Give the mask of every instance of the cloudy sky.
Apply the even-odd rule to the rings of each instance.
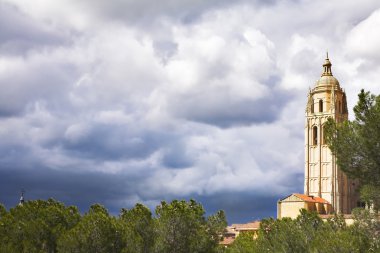
[[[54,198],[69,204],[76,204],[85,212],[91,203],[101,202],[115,215],[123,207],[132,207],[137,201],[153,208],[162,200],[195,198],[204,205],[208,213],[221,209],[226,210],[229,223],[244,222],[276,215],[276,200],[293,192],[303,192],[304,140],[304,112],[308,90],[320,76],[325,55],[328,49],[335,75],[347,92],[350,112],[356,101],[356,95],[361,88],[380,94],[380,4],[379,0],[345,1],[299,0],[290,1],[230,0],[112,0],[65,0],[60,1],[38,0],[0,0],[0,201],[9,208],[17,204],[21,188],[26,189],[26,199]]]

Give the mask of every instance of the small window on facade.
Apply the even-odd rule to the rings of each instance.
[[[319,100],[319,112],[323,112],[323,101],[321,100]]]
[[[318,133],[317,126],[314,126],[313,129],[313,136],[312,134],[313,140],[313,145],[317,145],[318,141],[318,135],[317,131]]]

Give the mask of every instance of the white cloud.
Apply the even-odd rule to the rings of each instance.
[[[357,25],[347,34],[346,47],[347,54],[351,55],[353,57],[360,57],[369,59],[374,60],[379,60],[380,55],[379,51],[380,39],[380,35],[377,31],[380,25],[380,8],[372,13],[369,17],[364,20]]]

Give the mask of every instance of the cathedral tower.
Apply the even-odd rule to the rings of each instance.
[[[321,77],[316,83],[313,89],[309,91],[306,109],[305,132],[305,178],[304,191],[305,195],[319,197],[324,199],[331,203],[334,212],[348,214],[357,204],[358,199],[356,189],[355,182],[348,179],[346,175],[338,168],[335,157],[333,156],[324,139],[324,125],[329,117],[337,122],[341,122],[348,119],[346,96],[338,81],[333,75],[331,69],[332,65],[327,54],[323,67],[323,72]]]

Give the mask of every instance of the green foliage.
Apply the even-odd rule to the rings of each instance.
[[[220,211],[206,218],[203,206],[192,199],[188,202],[175,200],[169,204],[163,202],[156,209],[157,217],[153,217],[151,211],[141,204],[137,204],[131,209],[122,209],[118,218],[110,215],[105,207],[99,204],[93,204],[82,217],[76,207],[68,207],[52,199],[46,201],[42,200],[30,201],[11,209],[8,213],[4,206],[0,204],[0,253],[57,253],[138,253],[203,252],[211,253],[217,251],[220,238],[227,224],[224,212]]]
[[[169,204],[163,201],[156,209],[157,221],[157,238],[155,252],[170,253],[187,253],[192,252],[196,253],[207,252],[214,252],[218,245],[219,239],[214,238],[217,231],[213,229],[218,229],[222,226],[216,222],[220,222],[225,225],[224,213],[219,213],[216,217],[210,218],[209,222],[207,222],[204,216],[205,212],[202,205],[193,200],[187,202],[183,200],[182,201],[174,200]]]
[[[253,253],[257,252],[256,241],[254,238],[254,232],[242,232],[235,240],[233,244],[223,252],[230,253]]]
[[[0,219],[6,215],[7,213],[7,211],[5,207],[3,206],[5,205],[0,204]]]
[[[321,233],[317,234],[313,241],[312,248],[312,252],[324,253],[327,252],[352,253],[357,252],[366,252],[360,250],[360,245],[358,245],[357,239],[350,230],[341,230],[335,231],[331,229],[324,228]]]
[[[154,222],[151,211],[143,205],[138,203],[134,208],[128,210],[124,209],[121,210],[120,219],[124,229],[124,238],[126,242],[126,246],[123,252],[138,253],[148,253],[153,251],[154,244],[154,240],[156,236],[155,231]]]
[[[246,253],[279,252],[287,253],[300,252],[323,253],[329,252],[350,253],[355,253],[380,252],[380,223],[377,216],[367,210],[358,209],[354,211],[355,221],[353,225],[347,226],[342,216],[336,215],[324,222],[320,218],[316,213],[301,210],[300,215],[295,219],[285,218],[277,220],[271,218],[262,220],[261,225],[255,240],[253,240],[252,234],[245,234],[239,235],[233,244],[228,249],[224,249],[219,252],[228,253]]]
[[[124,244],[122,240],[121,227],[115,217],[111,217],[103,206],[96,204],[91,206],[89,212],[85,214],[78,224],[73,228],[65,233],[58,241],[58,252],[65,253],[85,253],[89,252],[94,253],[120,253]]]
[[[218,212],[213,215],[209,216],[207,219],[207,231],[208,233],[215,245],[218,245],[222,238],[221,237],[225,231],[227,226],[226,216],[223,210],[219,210]]]
[[[360,192],[361,199],[366,203],[372,208],[373,208],[375,212],[377,212],[380,206],[380,187],[372,185],[363,185],[365,186],[361,187]]]
[[[6,221],[7,211],[4,205],[0,204],[0,253],[10,252],[9,251],[9,249],[6,244],[5,246],[4,243],[6,236],[7,231],[6,228]]]
[[[38,200],[34,201],[30,201],[11,209],[8,213],[1,217],[1,227],[0,252],[26,252],[30,253],[35,252],[56,252],[56,242],[65,230],[69,229],[77,223],[80,217],[77,208],[73,207],[65,207],[63,204],[52,199],[46,201]]]
[[[260,225],[260,229],[256,244],[256,252],[309,252],[313,241],[316,235],[323,227],[323,222],[317,214],[313,212],[307,212],[306,210],[302,209],[299,216],[294,221],[289,218],[278,219],[280,220],[269,219],[263,220]]]
[[[379,216],[369,210],[358,208],[353,210],[353,214],[355,218],[355,221],[352,227],[353,232],[355,236],[364,247],[367,251],[365,252],[380,252],[380,223]]]
[[[87,213],[81,217],[76,207],[66,207],[61,203],[50,199],[46,201],[40,200],[27,202],[8,211],[0,203],[0,253],[20,252],[73,253],[137,253],[141,252],[164,253],[204,253],[218,253],[305,252],[319,253],[326,252],[352,253],[359,252],[380,252],[380,223],[377,215],[368,210],[358,209],[353,210],[355,221],[353,225],[347,226],[342,216],[336,215],[325,222],[315,213],[302,210],[296,219],[285,218],[277,220],[271,218],[262,220],[259,231],[253,232],[241,233],[229,248],[217,247],[226,226],[225,213],[220,211],[206,218],[202,205],[193,200],[187,201],[181,201],[175,200],[170,203],[162,202],[156,209],[156,217],[153,217],[149,209],[141,204],[137,204],[131,209],[122,209],[119,217],[111,216],[105,208],[98,204],[92,205]]]
[[[316,213],[301,210],[300,215],[294,220],[287,218],[276,220],[271,218],[262,220],[260,228],[258,232],[241,233],[229,248],[218,247],[222,234],[227,224],[224,212],[220,211],[206,218],[205,212],[201,204],[193,200],[187,201],[181,201],[175,200],[170,203],[162,202],[156,209],[156,217],[153,217],[151,211],[146,207],[140,204],[130,209],[122,209],[119,217],[112,216],[102,205],[96,204],[91,206],[88,212],[81,216],[76,207],[66,207],[61,203],[50,199],[46,201],[40,200],[27,202],[8,211],[0,203],[0,253],[18,252],[23,253],[56,253],[149,253],[210,253],[217,252],[221,253],[302,252],[320,253],[325,252],[380,252],[380,222],[375,214],[367,210],[358,209],[354,210],[355,222],[352,226],[347,226],[342,216],[335,215],[324,223]]]
[[[380,101],[380,97],[361,90],[357,104],[354,108],[355,120],[351,121],[346,121],[342,123],[335,123],[331,118],[327,123],[326,128],[326,140],[330,148],[337,159],[337,162],[341,169],[351,178],[359,179],[362,185],[368,185],[369,188],[365,191],[364,198],[369,202],[375,202],[379,200],[378,194],[369,193],[369,189],[379,193],[380,185]],[[377,195],[376,199],[369,200],[368,197],[373,197]]]
[[[361,243],[359,238],[354,234],[355,230],[347,226],[344,219],[342,215],[335,215],[334,217],[330,218],[325,222],[321,228],[318,233],[316,233],[311,246],[313,252],[323,253],[326,252],[340,252],[344,253],[355,252],[366,252],[361,249],[367,247]]]

